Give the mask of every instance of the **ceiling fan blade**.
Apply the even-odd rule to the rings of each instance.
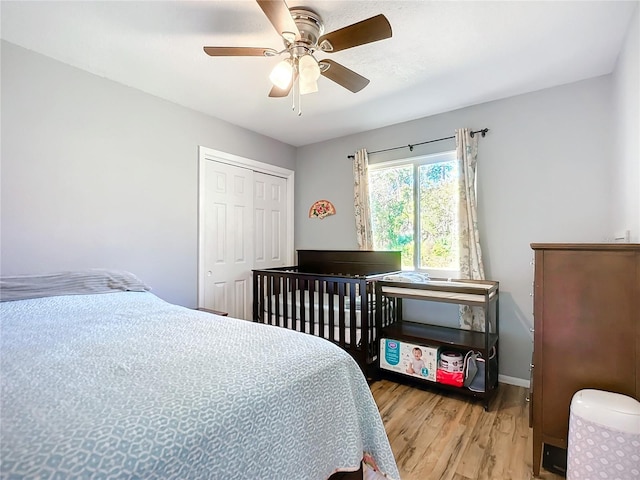
[[[275,56],[278,52],[274,49],[270,48],[250,47],[219,47],[205,46],[203,48],[206,53],[211,56]]]
[[[257,0],[257,2],[263,11],[278,33],[290,42],[300,40],[301,36],[287,5],[284,0]],[[287,33],[291,35],[284,35]]]
[[[277,86],[273,86],[268,96],[272,98],[279,98],[288,96],[289,93],[291,89],[291,86],[285,89],[281,89]]]
[[[333,81],[354,93],[358,92],[364,88],[369,84],[370,80],[345,67],[338,63],[328,59],[324,59],[319,62],[322,75],[327,78]]]
[[[279,98],[288,96],[289,92],[291,91],[292,87],[296,80],[298,76],[297,72],[296,72],[291,82],[287,88],[283,89],[280,88],[274,85],[269,93],[268,97],[275,98]]]
[[[381,14],[323,35],[318,40],[318,45],[322,51],[331,52],[335,52],[384,39],[392,37],[392,30],[387,18]]]

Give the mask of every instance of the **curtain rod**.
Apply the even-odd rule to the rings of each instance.
[[[441,138],[408,145],[389,148],[376,151],[368,152],[368,154],[373,154],[400,149],[403,148],[409,148],[411,152],[415,146],[447,140],[455,138],[455,134],[454,136],[445,137]],[[480,130],[469,132],[472,138],[476,133],[480,133],[482,137],[486,137],[486,133],[489,131],[488,127]],[[348,155],[347,158],[349,159],[353,159],[356,157],[353,155]]]

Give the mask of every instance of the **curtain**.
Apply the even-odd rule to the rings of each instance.
[[[369,192],[368,171],[368,157],[366,149],[361,149],[356,152],[354,156],[353,166],[354,184],[354,201],[355,213],[356,233],[359,250],[373,250],[373,246]]]
[[[484,280],[484,271],[477,219],[477,206],[476,175],[478,136],[472,137],[469,129],[460,129],[455,132],[458,167],[460,176],[459,189],[459,259],[460,279]],[[459,324],[461,329],[484,331],[485,323],[484,312],[482,308],[463,305],[460,308]]]

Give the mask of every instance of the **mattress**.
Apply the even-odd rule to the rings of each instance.
[[[2,425],[0,478],[13,478],[276,479],[327,479],[333,472],[355,470],[369,454],[387,478],[400,478],[374,399],[357,364],[346,352],[323,339],[276,327],[208,314],[169,304],[149,292],[120,292],[88,295],[58,296],[0,303],[2,317],[0,419]]]

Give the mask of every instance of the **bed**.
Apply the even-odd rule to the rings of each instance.
[[[5,278],[0,281],[1,346],[0,478],[277,479],[378,478],[399,479],[398,471],[378,411],[367,384],[355,361],[344,351],[323,339],[280,328],[211,314],[167,303],[149,291],[148,287],[129,272],[93,271]]]
[[[401,252],[352,251],[338,250],[298,250],[298,266],[253,270],[253,316],[254,322],[278,326],[328,339],[352,355],[368,378],[375,378],[375,364],[378,353],[377,331],[396,320],[392,315],[381,316],[385,325],[376,325],[376,308],[384,309],[389,306],[382,304],[376,305],[374,282],[401,269]]]

